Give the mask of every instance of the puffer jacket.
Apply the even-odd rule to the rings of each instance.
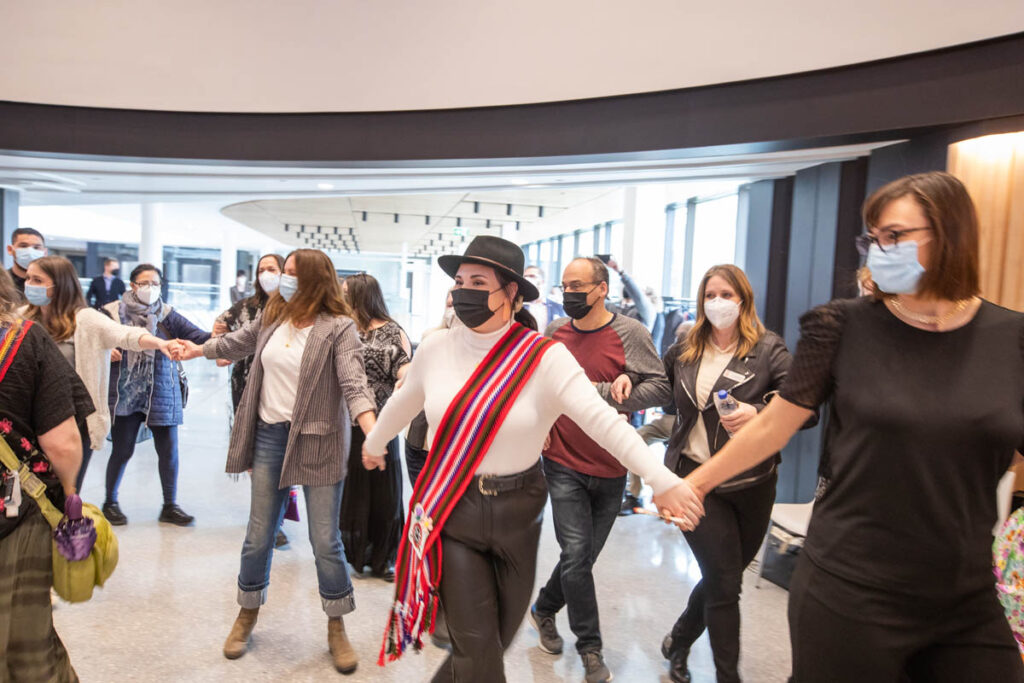
[[[183,424],[183,402],[176,363],[167,358],[161,352],[154,352],[154,375],[147,408],[146,425],[151,426],[174,426]],[[165,306],[169,310],[157,327],[156,336],[162,339],[185,339],[201,345],[210,339],[211,334],[200,329],[169,306]],[[116,408],[119,395],[118,388],[121,362],[112,363],[111,369],[110,400],[111,414],[117,416]],[[115,301],[103,307],[115,320],[120,322],[119,307],[121,302]]]

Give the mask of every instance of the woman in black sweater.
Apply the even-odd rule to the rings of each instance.
[[[950,174],[935,172],[902,178],[878,190],[864,205],[867,233],[861,240],[873,278],[872,297],[829,303],[804,315],[795,360],[779,396],[714,458],[686,477],[702,494],[777,452],[820,404],[829,401],[827,486],[817,503],[790,590],[789,612],[795,682],[1024,681],[1024,667],[994,590],[990,534],[997,517],[995,495],[998,480],[1024,445],[1024,316],[980,299],[977,216],[965,187]]]

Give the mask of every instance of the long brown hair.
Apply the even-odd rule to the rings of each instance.
[[[56,342],[65,341],[73,336],[76,328],[76,315],[82,309],[87,307],[81,288],[76,270],[70,261],[60,256],[45,256],[32,263],[45,273],[53,282],[53,290],[48,308],[48,315],[44,316],[41,308],[30,304],[25,313],[25,318],[41,322]]]
[[[753,289],[743,270],[732,264],[712,266],[701,279],[697,294],[697,317],[694,325],[686,336],[686,341],[679,359],[684,364],[699,362],[712,336],[713,326],[705,314],[704,305],[705,294],[708,281],[715,276],[723,278],[735,291],[741,300],[738,322],[738,339],[735,357],[746,357],[767,331],[760,320],[755,307]]]
[[[918,294],[951,301],[958,301],[978,295],[980,291],[979,262],[979,224],[974,204],[966,188],[959,179],[949,173],[937,171],[906,176],[891,182],[874,192],[863,204],[863,221],[868,228],[876,228],[883,209],[891,202],[906,196],[912,197],[922,209],[932,229],[931,263],[919,281]],[[873,294],[877,300],[891,296],[883,292],[872,282]]]
[[[358,273],[346,278],[343,290],[346,302],[352,311],[352,316],[361,332],[367,332],[373,320],[393,321],[389,314],[379,282],[371,275],[367,273]]]
[[[311,249],[297,249],[290,253],[285,260],[293,259],[298,281],[298,289],[287,303],[278,291],[271,295],[264,313],[264,317],[268,325],[277,322],[304,322],[312,320],[320,314],[326,314],[332,316],[350,316],[350,310],[342,296],[339,281],[332,262],[323,251]]]

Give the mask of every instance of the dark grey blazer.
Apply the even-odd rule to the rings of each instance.
[[[375,411],[374,397],[367,385],[363,362],[363,350],[353,320],[321,314],[315,321],[302,356],[296,399],[280,482],[280,488],[296,485],[322,486],[335,484],[345,477],[350,442],[351,418],[367,411]],[[206,358],[222,358],[235,361],[254,356],[232,431],[226,469],[227,473],[243,473],[252,467],[254,444],[264,372],[261,359],[263,350],[279,324],[262,326],[262,316],[239,330],[211,340],[202,346]]]

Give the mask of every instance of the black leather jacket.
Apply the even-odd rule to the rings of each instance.
[[[680,361],[683,344],[674,344],[664,356],[666,374],[672,385],[674,401],[677,414],[672,434],[666,449],[665,466],[683,477],[699,465],[681,453],[698,418],[703,419],[712,456],[720,450],[730,438],[720,423],[718,413],[710,396],[704,411],[698,410],[695,394],[699,362],[685,364]],[[730,391],[736,400],[753,405],[760,413],[782,385],[793,360],[782,338],[772,332],[767,332],[745,357],[733,357],[715,384],[711,396],[722,389]],[[742,489],[760,483],[771,476],[782,457],[777,453],[770,458],[717,487],[716,491],[723,492]],[[813,426],[817,420],[816,415],[803,428]]]

